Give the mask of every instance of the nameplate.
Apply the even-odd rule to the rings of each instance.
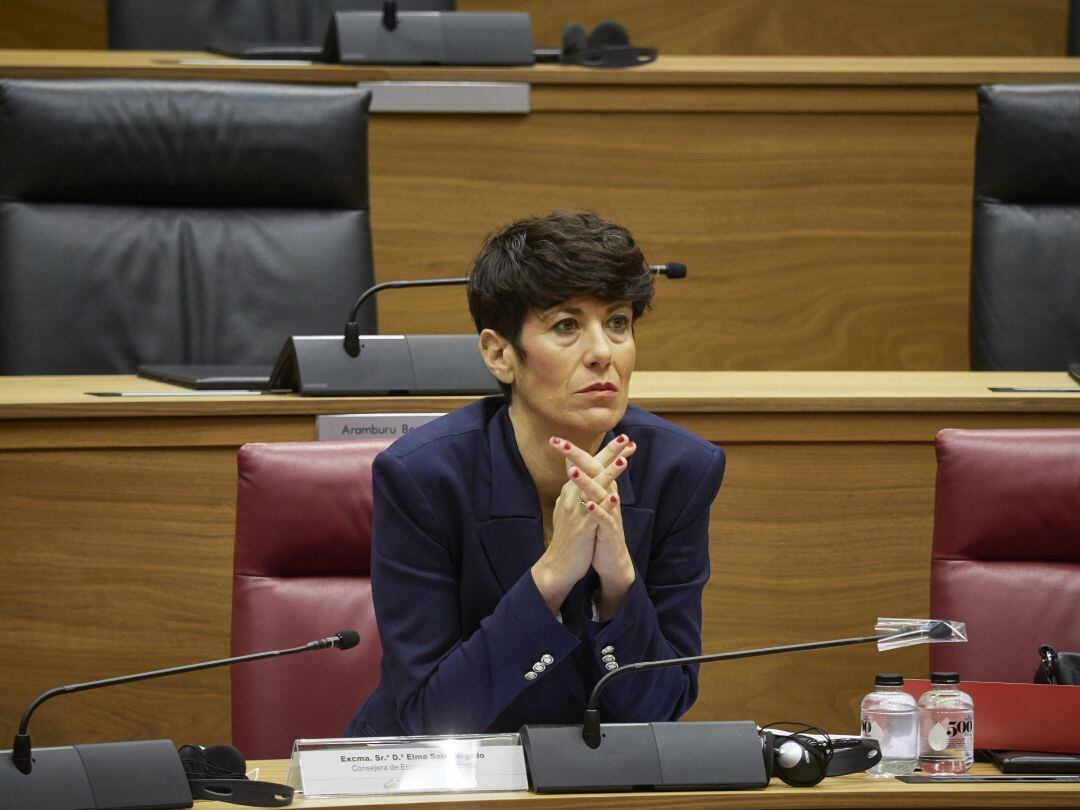
[[[397,413],[395,414],[363,414],[321,415],[316,418],[318,441],[332,441],[370,439],[394,441],[410,431],[445,414],[441,413]]]
[[[529,789],[523,750],[517,734],[501,734],[319,740],[299,740],[295,741],[287,782],[308,797],[355,796],[406,793],[477,791],[521,791]]]

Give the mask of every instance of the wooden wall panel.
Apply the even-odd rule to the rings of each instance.
[[[871,634],[878,616],[924,616],[928,609],[929,554],[932,525],[935,460],[931,443],[765,444],[721,442],[729,456],[725,480],[713,509],[711,537],[712,577],[705,591],[703,648],[712,652]],[[689,716],[694,719],[800,720],[843,732],[856,733],[858,705],[877,671],[901,671],[913,676],[926,671],[926,649],[914,648],[879,655],[872,645],[707,665],[702,669],[700,698]]]
[[[588,208],[631,227],[651,261],[684,261],[691,270],[685,281],[658,281],[655,309],[640,325],[639,368],[654,370],[747,369],[965,369],[974,115],[718,114],[534,113],[526,117],[442,117],[437,123],[406,116],[377,116],[370,129],[372,218],[379,279],[462,275],[489,228],[518,217],[560,208]],[[384,333],[471,331],[462,289],[388,293],[380,297],[380,328]]]
[[[617,19],[626,25],[636,43],[659,47],[664,54],[979,55],[1064,55],[1068,0],[765,0],[471,0],[458,0],[459,10],[478,11],[521,10],[531,13],[535,42],[559,45],[563,26],[574,20],[591,27],[603,19]],[[104,0],[5,0],[0,5],[0,48],[101,48],[106,44]]]
[[[99,49],[107,47],[105,0],[3,0],[0,4],[0,48],[37,49]]]
[[[806,55],[1064,55],[1068,0],[803,0],[527,0],[458,0],[460,10],[528,10],[532,15],[534,41],[559,45],[563,26],[574,20],[590,29],[601,20],[614,19],[626,25],[635,44],[654,46],[666,54]]]
[[[3,590],[0,601],[6,653],[0,657],[0,680],[4,685],[0,718],[1,737],[11,736],[23,709],[36,694],[54,686],[228,656],[235,486],[235,446],[227,449],[115,449],[8,452],[0,453],[0,545],[3,557]],[[34,715],[32,730],[35,744],[161,737],[206,744],[229,741],[229,677],[226,671],[214,671],[56,698]]]

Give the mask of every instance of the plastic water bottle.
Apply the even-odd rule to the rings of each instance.
[[[861,717],[862,737],[875,739],[879,742],[882,756],[878,763],[866,772],[872,776],[895,776],[911,774],[915,767],[918,749],[918,712],[916,699],[902,690],[904,680],[901,674],[878,674],[875,679],[875,690],[867,695],[861,703]]]
[[[919,748],[918,765],[925,773],[961,774],[970,769],[974,758],[974,725],[973,702],[970,696],[959,689],[959,675],[954,672],[934,672],[931,677],[932,688],[923,694],[918,702],[919,730]]]

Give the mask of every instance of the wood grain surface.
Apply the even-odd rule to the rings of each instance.
[[[175,398],[101,401],[83,392],[167,386],[132,378],[8,378],[0,378],[0,572],[6,586],[0,593],[0,642],[6,652],[0,659],[0,739],[11,735],[21,711],[37,693],[56,685],[224,656],[228,649],[236,448],[245,441],[313,439],[315,414],[438,409],[432,399]],[[1068,386],[1065,374],[640,373],[635,376],[633,399],[725,446],[729,459],[725,482],[713,507],[710,540],[712,575],[704,596],[704,649],[718,651],[866,634],[879,615],[918,616],[926,612],[934,479],[933,434],[943,426],[1080,426],[1080,394],[989,394],[988,383]],[[854,731],[857,704],[879,669],[926,675],[925,652],[917,648],[878,655],[868,647],[706,665],[692,719],[806,720],[837,731]],[[228,674],[209,672],[55,699],[34,716],[33,731],[36,744],[160,737],[207,744],[229,740]]]
[[[908,785],[892,779],[876,779],[860,773],[828,780],[811,789],[791,788],[775,778],[765,790],[697,792],[647,792],[576,795],[541,795],[530,793],[465,793],[457,794],[308,799],[298,795],[292,806],[298,808],[420,807],[426,810],[457,810],[462,807],[480,806],[487,809],[540,807],[549,810],[587,807],[591,810],[711,810],[725,808],[759,808],[793,810],[856,808],[979,808],[1003,807],[1034,808],[1075,807],[1076,784],[928,784]],[[261,778],[281,782],[286,778],[288,763],[282,759],[251,763],[259,768]],[[989,764],[976,763],[971,773],[987,775],[997,772]],[[220,803],[199,804],[200,810],[231,810],[231,806]]]
[[[534,43],[559,46],[563,27],[574,20],[590,28],[602,20],[615,19],[626,25],[635,43],[659,48],[663,54],[984,55],[1063,55],[1068,0],[789,0],[609,0],[457,0],[461,11],[527,11],[531,15]],[[0,6],[0,48],[101,48],[106,44],[105,0],[6,0]]]

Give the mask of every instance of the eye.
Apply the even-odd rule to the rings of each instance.
[[[618,313],[610,318],[608,322],[609,328],[617,332],[625,332],[630,326],[631,321],[628,316],[622,313]]]
[[[560,334],[568,334],[573,332],[577,327],[577,322],[572,318],[566,318],[557,322],[553,327],[554,331]]]

